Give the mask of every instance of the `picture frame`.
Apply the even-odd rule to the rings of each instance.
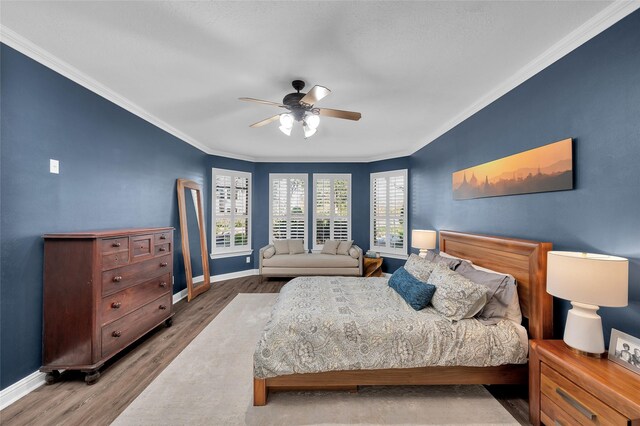
[[[608,359],[637,374],[640,375],[640,339],[612,328],[608,353]]]

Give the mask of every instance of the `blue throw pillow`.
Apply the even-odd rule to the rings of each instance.
[[[401,267],[393,273],[388,282],[389,286],[395,290],[413,309],[418,310],[424,309],[430,302],[436,290],[436,286],[421,281],[417,279],[412,275],[406,271],[404,267]]]

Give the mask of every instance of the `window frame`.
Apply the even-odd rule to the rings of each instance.
[[[312,237],[313,241],[312,246],[312,251],[322,251],[323,245],[316,244],[317,219],[329,219],[330,223],[330,239],[335,239],[334,232],[334,220],[343,218],[345,216],[339,216],[335,214],[335,193],[334,188],[335,180],[347,180],[348,184],[347,197],[347,203],[348,215],[346,216],[347,222],[347,239],[352,240],[352,175],[349,173],[313,173],[313,199],[312,204],[313,208],[312,215]],[[320,216],[317,213],[317,179],[330,179],[330,214],[327,216],[324,215]]]
[[[249,255],[253,254],[252,243],[252,190],[253,186],[252,173],[243,171],[217,168],[212,168],[212,213],[211,246],[210,259],[216,259]],[[247,198],[247,215],[239,215],[239,217],[247,217],[247,245],[235,246],[235,227],[231,226],[232,230],[231,239],[232,245],[229,247],[216,248],[216,218],[228,218],[233,226],[236,220],[235,207],[235,177],[248,178]],[[216,176],[230,176],[231,180],[231,210],[229,214],[217,214],[215,206],[217,200],[216,195]]]
[[[397,170],[370,173],[370,250],[376,251],[387,257],[393,258],[404,259],[408,258],[408,213],[408,191],[409,193],[408,169],[401,169]],[[374,180],[377,178],[386,178],[400,176],[404,177],[405,186],[404,197],[403,201],[404,205],[403,224],[403,248],[381,247],[374,244],[375,235],[374,224],[374,197]],[[389,222],[391,218],[388,207],[389,205],[389,182],[387,179],[386,198],[386,204],[387,208],[385,217],[387,233],[386,236],[386,244],[389,244]],[[382,218],[380,215],[378,218]]]
[[[269,188],[268,192],[269,214],[269,232],[268,236],[270,245],[275,240],[273,230],[273,181],[276,179],[287,179],[287,213],[284,217],[287,219],[287,239],[291,239],[291,218],[294,217],[298,218],[303,216],[304,220],[304,240],[303,244],[305,251],[309,251],[309,239],[308,230],[309,226],[308,222],[309,218],[309,178],[308,173],[269,173]],[[293,179],[302,179],[304,182],[304,196],[303,205],[305,209],[302,216],[292,216],[291,211],[291,188],[290,181]]]

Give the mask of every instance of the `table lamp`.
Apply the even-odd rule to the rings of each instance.
[[[426,255],[428,249],[434,250],[436,246],[436,242],[437,232],[433,230],[412,230],[412,247],[421,249],[420,250],[419,256],[424,258]]]
[[[572,307],[568,312],[563,339],[568,346],[585,355],[599,357],[605,351],[601,317],[596,313],[600,306],[617,307],[627,306],[628,300],[628,260],[620,257],[597,254],[557,251],[549,251],[548,255],[547,270],[547,292],[556,297],[571,301]]]

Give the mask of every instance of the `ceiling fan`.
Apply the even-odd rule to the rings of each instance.
[[[279,129],[285,134],[289,136],[293,127],[295,121],[302,122],[305,138],[311,137],[316,133],[320,120],[320,116],[324,116],[358,121],[361,117],[361,113],[357,112],[348,111],[325,108],[316,108],[314,105],[320,100],[329,95],[331,91],[327,88],[322,86],[316,85],[307,93],[300,93],[305,86],[305,82],[301,80],[293,80],[292,85],[297,92],[287,94],[280,103],[245,97],[239,98],[239,100],[269,105],[287,109],[289,112],[281,113],[255,123],[249,126],[255,128],[263,126],[278,120],[280,121],[280,125]]]

